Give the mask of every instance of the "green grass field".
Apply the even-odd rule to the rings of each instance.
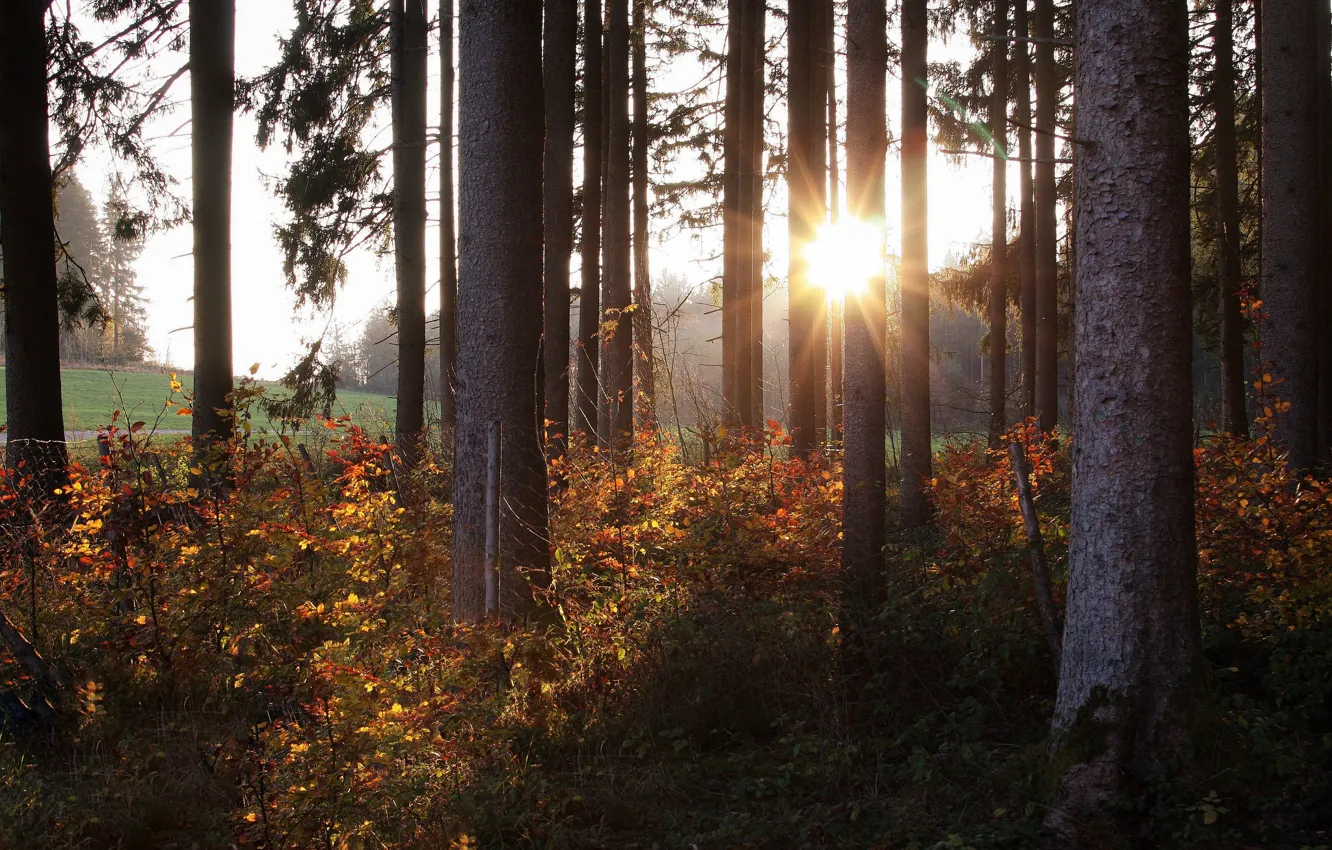
[[[114,412],[121,410],[120,423],[144,422],[160,431],[189,431],[190,417],[177,415],[178,407],[166,409],[166,402],[173,397],[168,373],[115,372],[92,370],[62,370],[62,387],[66,430],[73,432],[94,431],[110,423]],[[369,428],[392,422],[396,399],[386,396],[340,391],[334,411],[335,415],[351,414],[355,422]],[[255,428],[271,428],[272,424],[257,406],[252,413]],[[0,421],[7,421],[6,401],[0,392]],[[192,377],[187,375],[179,378],[187,391],[192,386]],[[282,393],[282,388],[275,384],[263,383],[271,392]],[[183,400],[178,393],[173,400],[179,404]],[[0,379],[5,372],[0,366]]]

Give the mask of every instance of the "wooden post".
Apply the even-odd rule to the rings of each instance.
[[[1030,472],[1024,450],[1020,442],[1013,442],[1010,446],[1010,451],[1019,501],[1027,536],[1037,605],[1055,663],[1056,668],[1060,666],[1062,654],[1061,628],[1053,604],[1050,579],[1039,522],[1032,495],[1029,477]]]
[[[496,421],[491,423],[488,436],[487,473],[485,504],[486,513],[485,546],[484,550],[485,612],[488,617],[498,614],[499,542],[500,502],[500,479],[502,432],[502,422]]]

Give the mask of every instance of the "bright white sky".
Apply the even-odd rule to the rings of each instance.
[[[296,310],[282,271],[282,258],[272,231],[284,212],[268,186],[285,171],[286,156],[278,146],[260,152],[255,142],[255,122],[247,115],[236,116],[233,182],[233,281],[235,369],[239,375],[258,362],[262,379],[279,377],[302,351],[305,340],[318,338],[333,320],[353,335],[374,307],[394,297],[392,257],[380,258],[367,250],[351,258],[349,280],[331,316]],[[138,263],[139,280],[149,301],[149,341],[160,361],[185,370],[192,364],[192,235],[188,225],[151,236]],[[960,167],[936,153],[930,161],[930,262],[933,269],[943,264],[950,251],[964,251],[969,244],[988,235],[990,224],[990,160],[974,157]],[[255,76],[277,58],[277,37],[290,29],[294,16],[290,6],[279,0],[237,0],[237,74]],[[716,256],[720,238],[719,228],[713,232],[653,241],[651,261],[654,277],[672,272],[700,282],[718,274],[717,262],[702,263],[695,258]],[[173,90],[175,111],[158,119],[145,135],[161,137],[155,146],[168,171],[180,181],[180,193],[188,199],[190,174],[189,127],[170,135],[188,119],[188,75]],[[782,277],[786,266],[785,192],[778,191],[767,218],[768,273]],[[888,251],[897,253],[900,229],[899,167],[894,147],[887,162]],[[80,178],[96,196],[104,194],[113,165],[105,156],[91,156],[79,167]],[[659,91],[686,85],[700,78],[698,64],[678,59],[653,80]],[[427,241],[430,269],[437,269],[436,194],[438,165],[432,149],[430,162],[431,222]],[[898,125],[900,84],[891,75],[888,82],[890,131]],[[429,103],[438,103],[438,58],[431,55]],[[969,48],[949,46],[935,50],[932,60],[963,57]],[[430,274],[427,304],[437,304],[437,276]],[[1016,171],[1009,176],[1009,186],[1016,185]],[[667,222],[654,222],[654,231]]]

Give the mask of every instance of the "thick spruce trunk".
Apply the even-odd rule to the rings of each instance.
[[[1290,406],[1276,418],[1276,437],[1296,469],[1307,470],[1315,463],[1317,451],[1317,369],[1316,288],[1319,272],[1318,111],[1317,3],[1312,0],[1262,3],[1262,180],[1262,298],[1263,302],[1262,361],[1277,383],[1265,391],[1269,408],[1273,397]]]
[[[390,21],[392,47],[393,157],[394,182],[393,203],[395,272],[397,292],[398,375],[395,424],[395,439],[398,455],[408,469],[414,467],[420,455],[424,433],[426,242],[426,163],[428,19],[425,0],[391,0]]]
[[[902,259],[902,373],[901,378],[902,434],[900,516],[903,528],[912,529],[926,524],[929,516],[925,486],[932,474],[930,378],[930,307],[928,270],[927,125],[927,70],[928,24],[926,0],[902,0],[902,208],[903,212]]]
[[[723,173],[722,196],[723,223],[722,318],[722,415],[726,422],[733,424],[740,422],[739,403],[739,386],[742,372],[738,360],[740,350],[741,316],[740,293],[742,222],[741,212],[743,127],[741,117],[744,98],[744,12],[748,0],[727,0],[727,40],[723,143]]]
[[[231,279],[231,178],[234,112],[235,51],[235,0],[190,0],[190,36],[194,293],[194,338],[195,358],[193,434],[203,467],[210,467],[212,445],[230,438],[233,420],[231,395],[233,388]]]
[[[7,424],[6,464],[14,469],[22,465],[34,495],[45,497],[64,482],[67,467],[59,357],[59,318],[55,254],[53,194],[48,128],[47,63],[44,17],[48,3],[37,0],[8,0],[0,6],[0,167],[0,250],[3,254]]]
[[[1076,136],[1080,141],[1077,175],[1077,371],[1068,604],[1054,727],[1064,764],[1060,797],[1050,821],[1062,834],[1063,846],[1111,846],[1111,834],[1131,828],[1096,809],[1124,791],[1129,769],[1180,757],[1201,665],[1193,491],[1189,195],[1188,8],[1184,0],[1078,0],[1076,87],[1079,97]]]
[[[628,309],[632,302],[630,131],[629,108],[629,0],[609,0],[609,25],[607,39],[608,144],[606,151],[605,221],[604,225],[605,261],[601,299],[603,330],[610,337],[602,341],[601,396],[604,403],[604,416],[598,424],[599,443],[606,447],[625,448],[631,443],[633,426],[633,376],[632,317]]]
[[[537,3],[468,3],[462,4],[460,21],[459,136],[459,221],[460,225],[459,322],[461,329],[458,364],[459,412],[455,450],[453,552],[453,617],[467,623],[485,616],[485,502],[488,434],[494,421],[502,424],[499,541],[499,615],[513,620],[531,604],[530,579],[541,582],[549,566],[546,469],[537,422],[536,377],[542,328],[542,172],[544,127],[541,66],[531,58],[541,54],[541,5]]]
[[[844,484],[842,566],[848,582],[847,609],[865,615],[872,613],[882,594],[886,471],[885,432],[886,369],[885,364],[886,288],[882,265],[862,293],[847,295],[845,307],[844,439]],[[847,13],[847,111],[846,138],[848,209],[856,219],[875,227],[882,241],[885,214],[885,159],[887,150],[886,97],[887,42],[885,0],[850,0]],[[877,247],[881,259],[884,246],[882,242]]]

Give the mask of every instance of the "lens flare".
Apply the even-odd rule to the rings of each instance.
[[[836,224],[825,224],[819,228],[815,238],[806,248],[805,255],[811,282],[825,291],[829,299],[837,300],[864,292],[870,280],[885,273],[884,239],[881,227],[877,228],[866,222],[846,219]]]

